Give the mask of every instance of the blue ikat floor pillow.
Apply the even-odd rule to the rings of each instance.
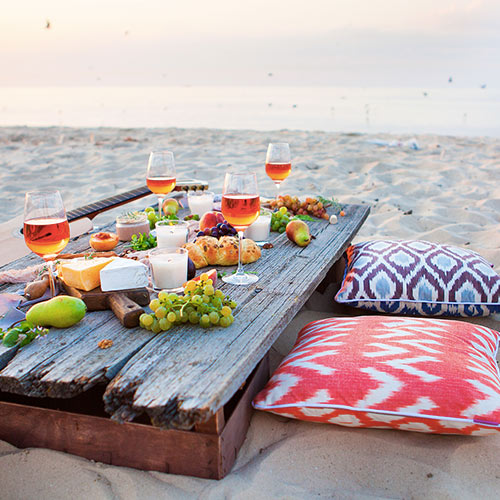
[[[347,251],[347,265],[341,288],[334,298],[337,302],[364,309],[387,313],[432,316],[442,315],[451,316],[486,316],[492,313],[500,312],[500,276],[494,271],[493,266],[476,252],[448,245],[441,245],[423,241],[403,241],[381,240],[366,242],[350,246]]]

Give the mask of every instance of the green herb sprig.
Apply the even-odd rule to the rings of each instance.
[[[2,344],[7,347],[12,347],[18,344],[20,348],[33,341],[37,337],[46,335],[49,331],[48,329],[33,325],[27,321],[23,321],[15,326],[6,330],[0,329],[0,339],[2,340]]]
[[[192,214],[184,217],[183,220],[186,221],[193,220],[198,221],[200,220],[200,216],[197,214]]]
[[[145,233],[140,233],[139,235],[133,234],[130,242],[127,246],[131,248],[136,251],[141,251],[146,250],[157,247],[157,241],[156,237],[151,234],[149,236]]]
[[[291,220],[298,219],[304,221],[315,221],[315,219],[308,215],[304,214],[297,214],[292,217]]]
[[[338,202],[335,198],[325,198],[321,196],[318,196],[318,200],[323,204],[324,208],[326,208],[331,207],[331,208],[335,213],[339,213],[344,208],[342,204]]]

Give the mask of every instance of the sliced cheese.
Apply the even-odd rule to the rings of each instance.
[[[98,258],[77,260],[62,263],[58,268],[58,273],[62,280],[69,286],[86,291],[92,290],[100,285],[100,270],[111,263],[115,258],[96,257]]]
[[[107,291],[122,290],[146,287],[149,283],[147,266],[133,259],[117,258],[115,260],[100,271],[101,291]]]

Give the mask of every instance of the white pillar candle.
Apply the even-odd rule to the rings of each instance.
[[[155,226],[156,231],[157,245],[158,248],[176,247],[180,247],[187,242],[188,232],[188,224],[183,221],[158,221]]]
[[[161,248],[152,250],[149,255],[152,273],[153,286],[157,290],[176,290],[181,289],[183,284],[187,281],[187,262],[188,254],[186,249],[180,248]]]
[[[246,237],[253,240],[257,242],[266,241],[269,237],[270,231],[271,215],[260,215],[253,224],[250,225],[245,232]]]
[[[207,212],[212,211],[213,205],[214,193],[205,191],[189,191],[187,196],[188,198],[188,203],[190,210],[192,214],[198,214],[200,217]]]

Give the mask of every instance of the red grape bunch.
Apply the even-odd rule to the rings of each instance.
[[[288,211],[295,215],[309,215],[327,220],[330,218],[326,211],[324,204],[316,198],[307,197],[303,202],[296,196],[285,195],[283,196],[279,196],[277,200],[270,200],[270,206],[272,209],[286,207]]]
[[[218,239],[223,236],[237,236],[237,230],[230,224],[225,220],[213,227],[203,229],[205,230],[197,232],[197,237],[204,236],[212,236]]]

